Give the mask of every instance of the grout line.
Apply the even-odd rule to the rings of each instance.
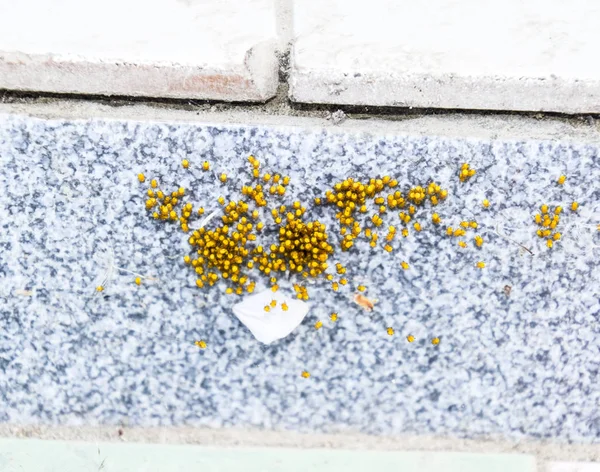
[[[585,123],[593,127],[596,120],[600,120],[600,114],[578,114],[570,115],[554,112],[474,110],[466,109],[418,108],[349,105],[295,103],[289,100],[287,78],[289,70],[289,51],[280,52],[280,83],[276,96],[264,103],[254,102],[229,102],[205,100],[150,97],[108,96],[43,92],[24,92],[0,89],[0,104],[26,104],[73,103],[90,103],[118,108],[126,106],[141,105],[169,110],[214,111],[251,111],[264,114],[328,118],[331,113],[340,110],[349,118],[365,120],[375,118],[393,120],[427,116],[518,117],[533,119],[537,121],[556,121],[568,123]]]
[[[280,52],[285,54],[289,53],[293,36],[293,0],[274,0],[275,4],[275,20],[277,39]]]
[[[273,105],[236,107],[198,104],[192,101],[178,108],[160,103],[149,104],[139,101],[132,101],[112,103],[77,99],[33,98],[13,97],[0,104],[0,113],[25,116],[49,120],[123,120],[144,122],[183,123],[194,126],[264,126],[288,129],[284,132],[299,131],[380,135],[435,136],[442,138],[498,140],[548,140],[585,143],[591,145],[600,145],[600,122],[575,119],[536,119],[524,116],[508,115],[479,115],[462,113],[427,115],[405,115],[401,117],[378,116],[368,117],[339,114],[307,112],[288,113],[289,108],[284,102],[279,108]]]

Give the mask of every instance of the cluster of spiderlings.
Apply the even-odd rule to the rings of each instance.
[[[472,229],[478,229],[478,222],[474,221],[461,221],[458,228],[454,228],[450,226],[446,227],[446,232],[447,236],[458,238],[466,236],[467,230]],[[476,235],[474,238],[475,245],[479,248],[481,248],[484,242],[483,238],[479,235]],[[467,248],[467,243],[463,240],[459,240],[458,245],[463,248]]]
[[[534,216],[535,223],[540,227],[537,231],[537,235],[541,238],[546,240],[546,244],[548,248],[553,247],[554,242],[561,239],[561,235],[559,232],[555,231],[560,221],[560,215],[562,212],[562,206],[557,206],[553,209],[549,208],[545,203],[540,208],[540,212]]]
[[[459,178],[461,182],[465,182],[467,181],[476,174],[476,170],[471,168],[470,167],[468,163],[463,163],[459,174]]]
[[[336,267],[336,271],[338,275],[343,275],[346,273],[346,269],[341,263],[336,263],[335,265]]]
[[[342,250],[346,251],[352,247],[354,243],[354,239],[360,235],[361,229],[360,223],[358,221],[354,221],[351,229],[349,234],[346,227],[341,228],[340,234],[344,236],[343,241],[342,239],[341,246]]]
[[[270,304],[265,306],[264,309],[265,312],[270,312],[271,308],[275,308],[277,306],[277,302],[274,298],[273,300],[271,300]]]
[[[257,206],[261,207],[267,204],[263,190],[263,186],[261,184],[257,184],[255,187],[249,186],[242,186],[241,190],[243,195],[251,198]],[[258,179],[260,176],[260,162],[253,156],[251,155],[247,158],[253,167],[253,176]]]
[[[408,193],[408,200],[416,205],[422,205],[426,200],[429,196],[430,201],[433,205],[437,205],[440,200],[444,200],[448,195],[447,190],[442,190],[440,186],[436,182],[431,182],[426,189],[421,186],[412,187]]]
[[[370,179],[367,184],[356,181],[352,178],[348,178],[341,182],[335,184],[333,190],[327,190],[325,195],[327,203],[335,205],[338,209],[335,217],[340,221],[341,227],[340,233],[343,237],[341,244],[342,250],[349,250],[353,245],[353,241],[360,233],[362,229],[359,223],[355,218],[356,212],[366,213],[367,209],[366,202],[368,198],[373,198],[382,191],[387,186],[391,188],[397,186],[397,181],[386,176],[381,179]],[[384,198],[376,198],[375,201],[379,206],[380,214],[385,211]],[[377,214],[372,217],[373,224],[379,225],[375,223],[381,219]],[[320,204],[322,199],[316,199],[315,203]]]
[[[248,281],[248,277],[243,274],[243,266],[249,255],[248,242],[255,240],[255,235],[251,233],[253,226],[245,216],[239,217],[239,221],[232,227],[223,225],[209,231],[203,228],[194,231],[189,240],[189,244],[197,251],[197,258],[192,258],[186,254],[184,262],[192,266],[198,277],[196,283],[198,287],[203,288],[207,283],[210,287],[215,284],[220,278],[229,280],[236,285],[235,290],[228,286],[226,293],[242,294],[245,288],[249,293],[254,291],[255,283]],[[233,207],[238,209],[239,205],[229,204],[229,214],[225,217],[232,221],[234,212]]]
[[[277,278],[275,277],[271,277],[270,279],[271,285],[272,283],[271,290],[273,292],[277,292],[279,288],[279,286],[277,283]]]
[[[436,182],[431,182],[427,188],[427,193],[430,199],[431,205],[437,205],[440,200],[445,200],[448,195],[448,190],[442,189]]]
[[[261,178],[260,173],[260,162],[252,155],[247,158],[253,167],[253,177],[256,179],[261,179],[265,186],[265,192],[267,186],[271,183],[268,190],[271,195],[283,196],[286,191],[286,186],[289,185],[290,179],[288,176],[281,177],[278,173],[273,175],[267,172]],[[254,199],[258,206],[265,206],[266,202],[264,198],[263,185],[258,183],[254,188],[250,186],[245,186],[242,188],[242,192]]]
[[[272,181],[272,183],[269,189],[269,194],[274,195],[283,196],[286,191],[286,187],[281,183],[281,177],[278,173],[272,176],[266,172],[263,177],[263,181],[266,184]],[[286,179],[284,176],[284,180]]]
[[[279,245],[272,245],[269,259],[276,261],[281,261],[280,265],[284,271],[286,266],[290,271],[300,273],[305,277],[317,277],[327,269],[329,255],[333,253],[333,248],[328,241],[328,236],[325,225],[318,221],[304,222],[297,217],[297,213],[287,212],[286,223],[279,228]],[[305,209],[301,207],[297,209],[302,217]],[[295,202],[294,207],[299,206],[299,202]]]
[[[271,289],[275,292],[278,288],[277,279],[273,274],[288,271],[292,273],[300,274],[304,277],[317,277],[327,269],[327,260],[333,249],[328,242],[328,237],[325,226],[318,221],[308,222],[303,222],[301,218],[306,210],[299,202],[294,202],[293,207],[295,211],[288,212],[286,216],[286,223],[279,228],[279,244],[271,244],[268,252],[261,246],[256,247],[252,252],[252,260],[248,262],[247,267],[252,269],[256,266],[265,275],[271,275],[270,281],[272,285]],[[296,284],[295,286],[298,298],[308,300],[307,289]],[[276,222],[281,223],[281,217],[277,211]],[[279,209],[285,212],[285,206]]]
[[[260,169],[260,163],[254,156],[250,155],[249,157],[248,155],[248,160],[251,164],[253,167],[253,175],[255,178],[259,178],[260,172],[259,167]]]
[[[248,214],[249,208],[247,203],[243,201],[239,201],[236,203],[232,201],[227,204],[224,209],[225,215],[222,216],[222,222],[225,224],[232,224],[242,220],[243,218],[243,224],[248,225],[250,229],[252,229],[252,225],[245,216]],[[255,237],[251,239],[251,240],[255,240]]]
[[[371,222],[377,227],[381,226],[383,223],[383,219],[378,215],[376,214],[371,217]]]
[[[299,299],[304,300],[308,300],[309,296],[306,287],[298,284],[294,284],[294,289],[296,293],[296,297]]]
[[[267,205],[267,204],[263,190],[262,184],[258,184],[254,187],[250,186],[242,186],[242,194],[251,198],[258,207],[262,207]]]
[[[416,204],[417,205],[421,205],[426,198],[426,193],[424,188],[420,186],[416,186],[416,187],[411,188],[408,193],[408,200],[412,203]]]
[[[410,223],[417,210],[416,206],[422,206],[429,199],[430,203],[434,206],[438,205],[441,201],[446,199],[448,195],[448,191],[441,188],[436,182],[430,182],[426,188],[419,186],[413,187],[408,191],[407,199],[412,204],[407,207],[408,212],[402,211],[398,214],[400,219],[406,226]],[[432,216],[432,222],[435,224],[439,224],[442,220],[436,212]],[[412,227],[418,232],[420,232],[422,228],[420,223],[415,222]],[[403,234],[403,236],[408,236],[408,230]],[[404,204],[399,206],[404,209]]]
[[[326,192],[327,203],[336,205],[339,210],[336,216],[342,225],[340,233],[343,237],[341,244],[342,250],[349,250],[353,245],[353,241],[361,232],[361,225],[355,218],[356,211],[367,213],[366,200],[372,198],[378,210],[368,219],[372,226],[364,229],[364,233],[372,248],[377,246],[378,234],[371,229],[379,227],[384,223],[382,216],[390,209],[404,209],[399,214],[401,220],[405,225],[409,224],[418,207],[424,204],[428,199],[433,206],[448,197],[448,191],[443,189],[433,181],[426,187],[418,186],[410,188],[405,197],[400,191],[395,191],[387,196],[387,199],[376,195],[383,191],[385,187],[393,188],[397,186],[398,182],[388,176],[379,179],[370,179],[367,184],[349,178],[334,185],[334,189]],[[390,253],[393,247],[389,244],[394,238],[396,233],[395,229],[389,230],[383,248]],[[412,225],[416,231],[421,231],[421,225],[417,222]],[[406,237],[410,234],[408,228],[403,228],[402,237]],[[438,224],[441,220],[437,214],[433,219],[434,223]],[[315,203],[320,204],[322,199],[318,198]]]
[[[406,202],[401,192],[397,190],[393,193],[390,193],[387,197],[387,206],[389,209],[404,208]],[[392,181],[393,187],[395,187],[395,182],[397,181]]]
[[[194,231],[188,241],[198,255],[184,255],[184,262],[194,270],[197,276],[196,285],[201,288],[214,285],[220,278],[231,281],[235,286],[226,288],[226,294],[242,294],[245,288],[249,293],[254,292],[255,284],[242,273],[250,252],[247,247],[248,241],[256,241],[256,235],[252,233],[253,225],[246,216],[249,212],[248,204],[244,200],[227,204],[224,208],[223,225],[212,230],[201,228]],[[260,245],[252,251],[253,260],[247,262],[246,267],[251,270],[257,261],[260,269],[265,274],[269,274],[272,270],[300,272],[304,276],[319,276],[327,267],[327,259],[334,249],[328,244],[325,226],[318,222],[303,223],[301,219],[307,209],[298,202],[294,202],[293,209],[285,216],[286,224],[280,228],[280,245],[271,245],[271,253],[267,256]],[[179,217],[175,210],[186,192],[182,187],[168,197],[158,188],[157,180],[152,180],[148,191],[147,210],[151,211],[158,207],[158,211],[154,211],[154,219],[181,221],[181,226],[184,231],[189,231],[188,220],[192,216],[193,206],[189,203],[185,204]],[[265,182],[274,181],[269,193],[281,195],[285,193],[285,185],[289,184],[289,177],[272,176],[267,173],[261,178]],[[257,206],[266,206],[262,185],[258,184],[254,187],[246,186],[242,187],[242,193],[252,198]],[[297,298],[308,300],[308,293],[305,287],[296,285]],[[250,156],[254,176],[258,178],[259,163],[254,157]],[[276,277],[271,277],[272,288],[275,292],[278,288]],[[281,224],[281,218],[275,208],[273,212],[276,223]],[[260,216],[258,210],[253,210],[251,216],[254,221]],[[143,174],[138,174],[139,183],[143,183],[147,180]],[[260,231],[265,225],[259,221],[255,230]],[[219,179],[223,182],[227,182],[227,176],[223,173]],[[281,205],[278,210],[284,215],[286,207]],[[281,309],[287,312],[288,304],[281,304]],[[221,205],[225,205],[224,197],[217,199]],[[202,169],[207,170],[211,167],[205,162]],[[265,312],[273,308],[272,304],[265,307]],[[189,168],[189,162],[184,162],[182,167]],[[204,209],[199,207],[198,214],[204,214]]]
[[[324,273],[328,267],[328,258],[334,252],[329,242],[325,226],[318,221],[306,222],[302,220],[306,208],[296,201],[288,211],[284,204],[270,210],[274,221],[279,226],[279,244],[272,244],[269,249],[258,246],[253,249],[247,247],[249,242],[256,241],[256,234],[264,228],[264,223],[259,221],[259,209],[250,210],[247,201],[230,202],[226,205],[225,199],[221,196],[218,200],[223,207],[222,226],[209,230],[202,228],[193,232],[189,240],[198,255],[195,259],[186,255],[184,261],[194,269],[199,278],[195,281],[199,287],[212,286],[220,279],[226,279],[235,285],[226,289],[227,293],[241,294],[246,290],[251,293],[256,285],[242,271],[257,268],[265,275],[288,271],[307,277],[316,277]],[[340,222],[341,246],[344,251],[350,249],[363,229],[355,213],[367,213],[367,200],[372,200],[377,206],[377,211],[370,219],[364,232],[372,247],[376,247],[380,236],[373,230],[381,226],[387,209],[403,209],[399,216],[406,226],[421,205],[428,202],[435,206],[449,194],[433,181],[425,187],[417,186],[409,189],[405,197],[400,191],[394,190],[385,198],[379,194],[387,187],[392,189],[398,186],[398,181],[386,176],[382,178],[372,178],[365,184],[350,178],[335,184],[333,190],[326,191],[326,203],[335,205],[338,209],[336,217]],[[260,161],[249,155],[253,178],[260,181],[241,187],[241,193],[258,207],[267,206],[266,195],[283,196],[290,181],[289,177],[260,172]],[[153,213],[155,218],[166,220],[179,220],[184,231],[189,231],[188,220],[194,212],[190,202],[184,205],[179,216],[175,210],[186,190],[180,189],[167,197],[156,189],[157,183],[153,180],[148,194],[150,199],[146,202],[148,210],[159,209]],[[392,252],[391,244],[397,235],[396,227],[389,225],[383,246],[384,250]],[[345,277],[335,281],[331,273],[325,277],[332,283],[331,288],[336,291],[349,282]],[[304,300],[309,299],[306,288],[296,284],[297,297]],[[277,278],[271,276],[272,291],[278,291]],[[436,212],[432,217],[433,224],[440,224],[441,219]],[[339,263],[336,270],[340,276],[346,271]],[[416,231],[421,231],[421,225],[417,221],[412,225]],[[400,230],[403,237],[410,235],[407,227]],[[220,173],[219,180],[227,183],[227,176]],[[203,162],[202,169],[206,171],[210,169],[208,162]],[[190,162],[182,162],[183,168],[189,168]],[[314,204],[322,204],[321,198],[316,198]],[[139,182],[145,181],[145,177],[140,173]],[[201,215],[205,212],[201,206],[197,212]],[[409,264],[403,263],[403,268],[407,268]]]
[[[151,182],[151,187],[147,192],[148,198],[145,204],[147,211],[153,211],[152,215],[154,219],[174,221],[180,221],[181,229],[185,232],[189,232],[188,221],[192,215],[193,209],[193,204],[188,203],[183,206],[179,215],[176,210],[182,199],[185,195],[185,188],[180,188],[169,195],[165,195],[163,191],[159,190],[157,181],[153,179]]]
[[[340,285],[344,286],[348,284],[348,280],[345,278],[340,278],[339,281],[334,281],[334,275],[330,273],[325,276],[327,280],[332,282],[331,287],[333,291],[339,291]],[[342,275],[346,273],[346,269],[341,263],[336,263],[336,271],[338,275]]]
[[[254,201],[257,206],[262,207],[267,205],[262,183],[255,186],[242,186],[242,194],[249,197]],[[271,186],[269,193],[274,194],[274,193],[280,196],[284,195],[286,191],[285,185],[278,185],[276,186]],[[265,177],[271,178],[270,174],[265,174]],[[278,175],[273,177],[279,177]]]
[[[386,236],[386,241],[390,242],[393,241],[396,235],[396,227],[394,226],[389,226],[387,235]]]

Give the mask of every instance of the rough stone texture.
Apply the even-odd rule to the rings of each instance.
[[[597,59],[597,45],[600,41],[600,4],[587,0],[576,0],[570,3],[538,0],[525,2],[512,0],[483,5],[475,0],[435,0],[427,2],[395,2],[391,0],[373,0],[366,9],[363,4],[337,0],[295,0],[294,5],[294,42],[289,96],[296,102],[433,108],[550,111],[573,113],[600,112],[600,64]]]
[[[46,120],[4,114],[0,121],[0,279],[0,396],[0,420],[8,423],[202,426],[280,429],[309,432],[360,432],[380,435],[431,434],[462,438],[546,438],[563,442],[598,443],[600,437],[598,372],[600,367],[600,314],[598,256],[599,146],[585,142],[455,138],[397,134],[346,133],[288,127],[143,122],[116,120]],[[365,239],[357,240],[355,250],[333,257],[347,267],[350,284],[334,294],[324,282],[309,286],[311,309],[304,323],[288,338],[265,348],[230,313],[236,297],[226,296],[222,285],[200,292],[180,257],[187,252],[186,236],[174,227],[154,222],[143,209],[146,187],[135,180],[138,171],[157,178],[167,190],[185,186],[193,203],[204,205],[207,213],[217,208],[216,197],[237,198],[240,184],[250,181],[246,156],[252,152],[266,169],[293,177],[285,201],[313,199],[344,176],[394,175],[403,189],[433,178],[450,191],[450,199],[436,209],[444,221],[442,228],[432,228],[430,207],[417,213],[424,230],[396,240],[392,254],[369,248]],[[548,251],[536,237],[532,217],[541,203],[568,205],[575,199],[582,205],[577,215],[565,211],[561,224],[563,241]],[[114,265],[160,279],[135,286],[132,274],[117,271],[102,295],[93,291],[114,249]],[[469,233],[467,250],[443,234],[446,223],[456,227],[462,219],[477,219],[480,229]],[[380,299],[373,314],[361,311],[350,301],[357,283],[368,286],[368,296]],[[333,241],[338,240],[333,209],[318,207],[309,212],[328,226]],[[455,174],[464,160],[479,171],[473,180],[461,185]],[[531,257],[497,231],[534,250]],[[475,233],[486,239],[481,251],[471,245]],[[227,185],[219,184],[216,176],[223,171],[230,175]],[[209,347],[202,352],[192,343],[205,338]],[[564,188],[555,184],[558,174],[569,176]],[[206,158],[213,168],[207,174],[198,167]],[[394,211],[385,224],[401,226]],[[340,314],[337,324],[326,319],[333,310]],[[269,218],[266,239],[276,238]],[[192,162],[190,171],[180,167],[183,157]],[[485,271],[473,267],[477,260],[486,260]],[[321,318],[326,325],[317,332],[312,325]],[[408,272],[398,267],[402,259],[411,263]],[[493,204],[487,211],[480,204],[484,197]],[[299,377],[304,368],[312,373],[310,380]],[[416,335],[416,343],[406,343],[406,334]],[[395,327],[395,337],[386,335],[387,326]],[[429,342],[435,335],[442,339],[437,347]],[[508,297],[503,286],[513,287]]]
[[[3,2],[0,6],[0,18],[4,19],[0,33],[0,88],[23,91],[202,99],[234,101],[263,101],[275,96],[278,82],[278,63],[275,52],[277,46],[274,3],[268,0],[223,1],[163,0],[150,3],[136,0],[124,3],[116,0],[92,4],[69,0],[48,3],[34,0],[19,2]]]

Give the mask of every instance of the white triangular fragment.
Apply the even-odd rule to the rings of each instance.
[[[257,340],[264,344],[269,344],[290,334],[302,322],[308,311],[308,304],[289,295],[280,290],[276,292],[268,289],[248,296],[233,307],[234,314],[250,331]],[[270,311],[266,312],[264,307],[271,304],[272,300],[276,300],[276,307],[270,307]],[[281,308],[284,302],[288,307],[286,312]]]

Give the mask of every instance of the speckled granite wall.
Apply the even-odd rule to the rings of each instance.
[[[113,121],[59,121],[4,115],[0,117],[0,421],[14,423],[234,426],[331,432],[358,431],[382,435],[413,433],[475,438],[483,436],[553,438],[560,441],[600,442],[600,249],[600,161],[597,147],[556,142],[518,142],[356,135],[289,128],[177,125]],[[298,197],[308,201],[342,178],[390,174],[399,180],[401,189],[435,178],[451,195],[437,210],[444,224],[433,228],[428,209],[420,219],[424,231],[396,240],[392,253],[372,248],[361,238],[349,253],[336,252],[334,260],[346,264],[351,283],[335,294],[323,282],[310,286],[310,312],[302,325],[289,337],[270,346],[260,345],[230,312],[238,297],[225,295],[222,285],[202,292],[181,259],[187,251],[186,237],[179,229],[150,219],[144,209],[145,189],[135,178],[140,171],[168,186],[190,188],[190,201],[214,211],[218,195],[235,198],[241,182],[250,180],[246,156],[253,152],[268,168],[292,176],[286,202]],[[549,250],[537,236],[533,216],[542,203],[565,206],[560,225],[562,240]],[[485,242],[482,248],[459,248],[456,239],[445,236],[445,225],[457,226],[464,219],[477,221]],[[131,274],[118,270],[102,295],[93,290],[114,249],[114,265],[159,279],[135,285]],[[373,313],[364,312],[350,300],[359,279],[378,302]],[[333,212],[320,207],[307,212],[337,231]],[[469,162],[479,173],[464,185],[457,180],[460,163]],[[227,185],[219,184],[216,174],[224,171],[230,176]],[[198,169],[204,159],[212,163],[211,173]],[[582,205],[576,214],[567,209],[573,200]],[[201,351],[193,343],[204,338],[209,346]],[[395,212],[385,224],[401,225]],[[561,173],[568,177],[564,187],[555,183]],[[336,324],[327,319],[332,310],[340,315]],[[191,160],[191,170],[181,168],[182,158]],[[532,250],[531,255],[499,233]],[[312,325],[320,318],[325,324],[318,332]],[[486,197],[492,203],[487,211],[480,203]],[[410,262],[409,271],[399,267],[402,260]],[[474,267],[479,260],[487,262],[484,270]],[[304,369],[312,374],[308,380],[299,375]],[[387,336],[386,327],[394,327],[395,336]],[[437,347],[429,341],[438,335]]]

